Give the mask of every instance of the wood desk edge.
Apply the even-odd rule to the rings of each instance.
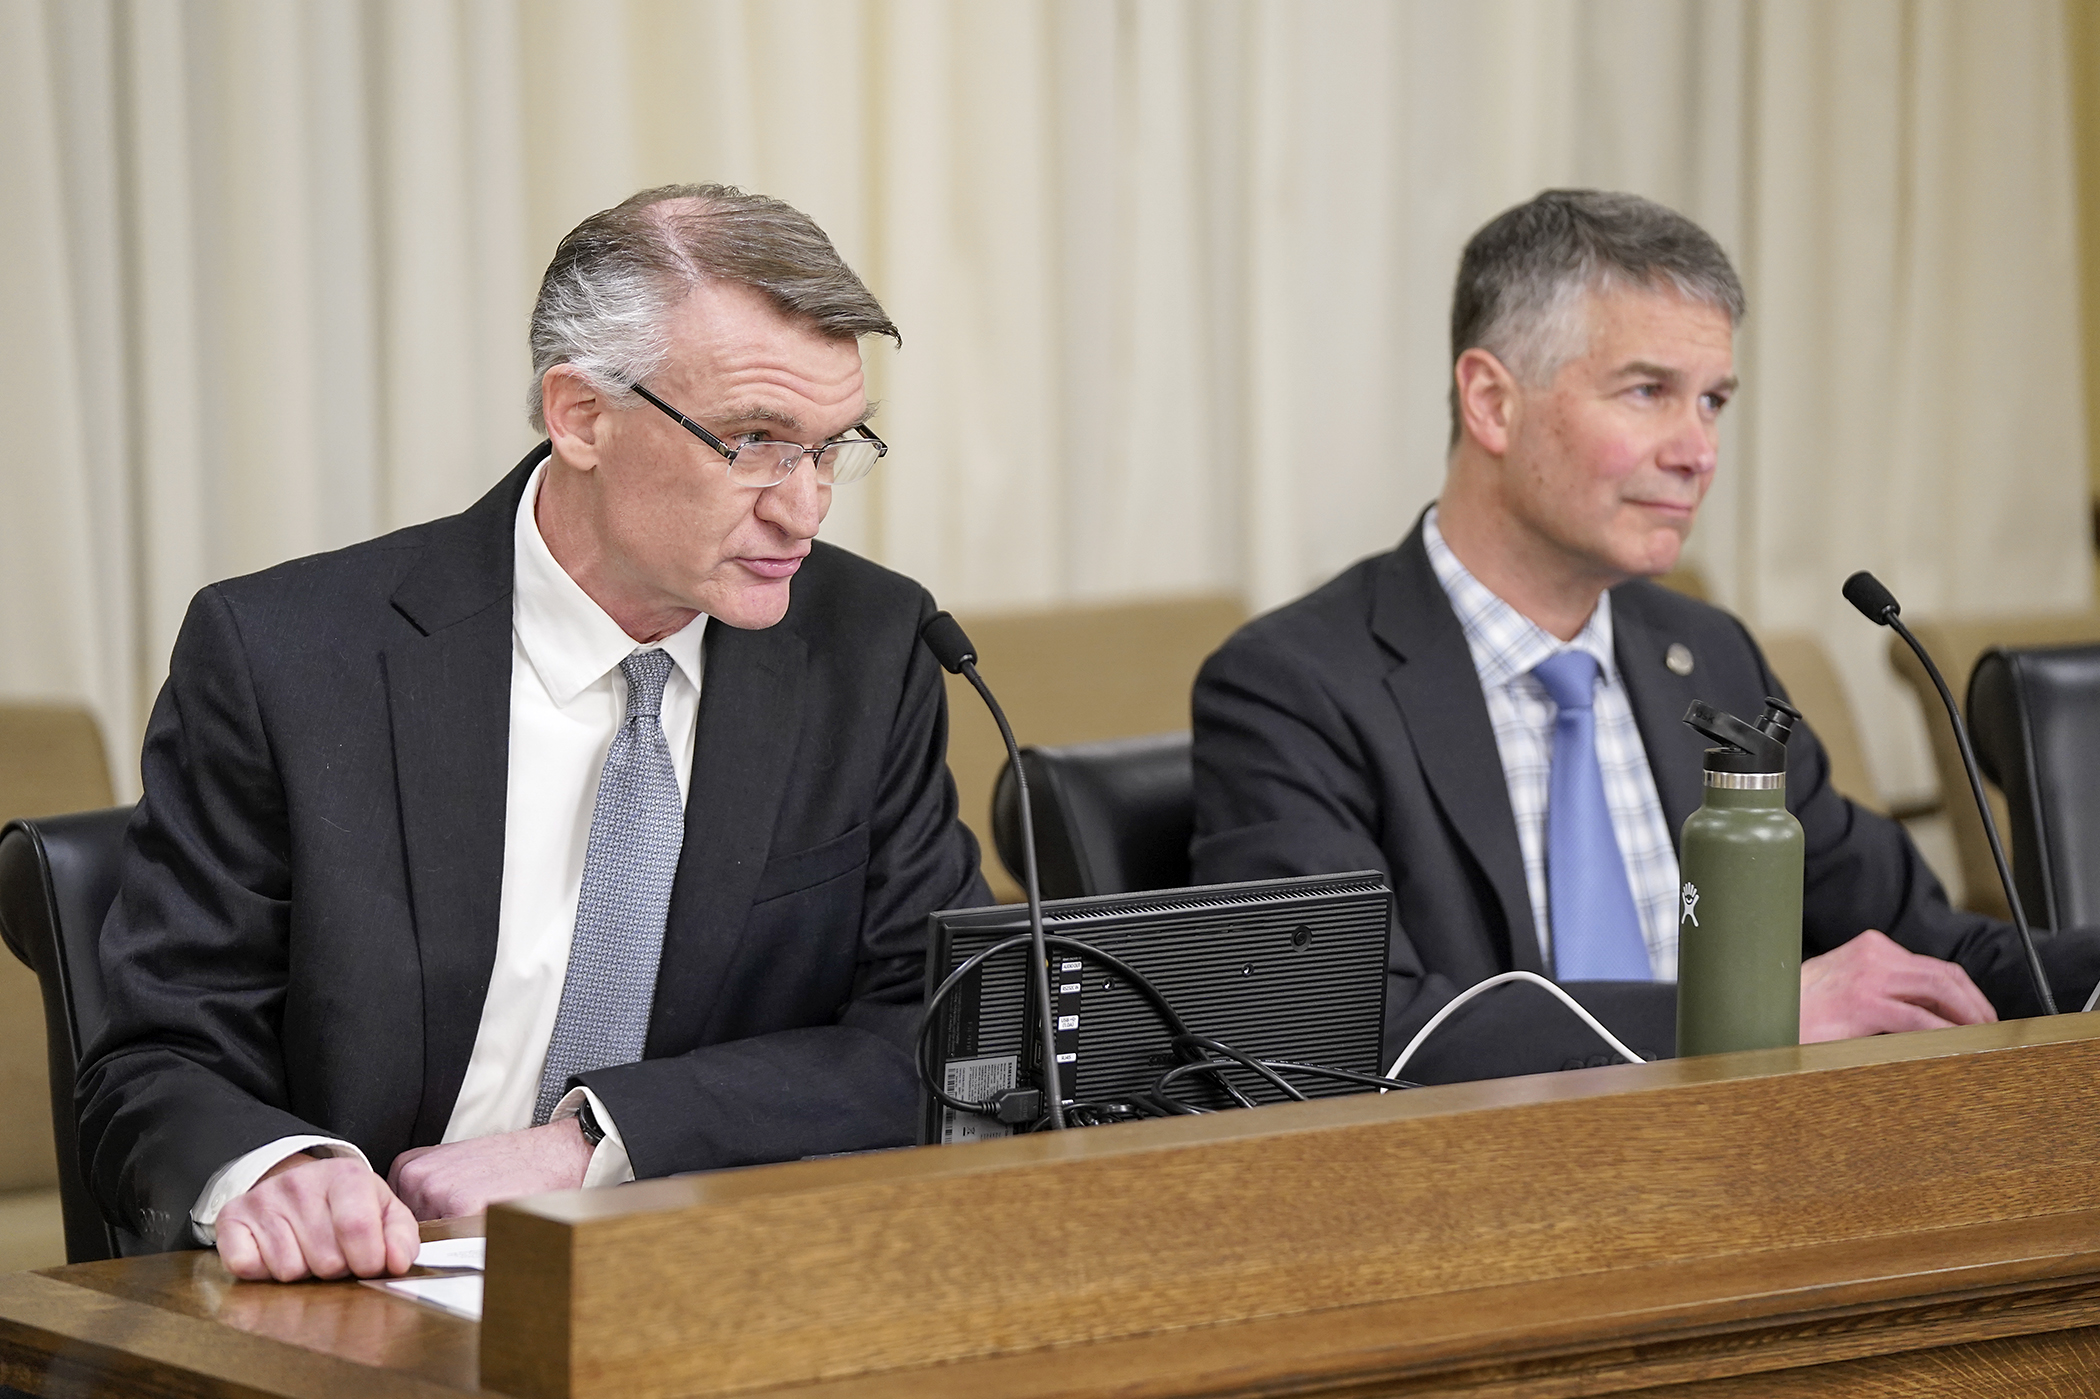
[[[1930,1122],[1959,1122],[1968,1095],[1950,1096],[1950,1084],[1971,1081],[1955,1060],[1971,1061],[1997,1089],[1978,1101],[2017,1102],[2017,1085],[2031,1076],[2039,1084],[2090,1064],[2100,1017],[2073,1016],[1814,1046],[1469,1084],[1385,1096],[1369,1095],[1208,1117],[908,1153],[793,1164],[657,1182],[596,1195],[542,1197],[499,1208],[491,1215],[492,1253],[569,1270],[587,1264],[595,1283],[576,1272],[577,1297],[627,1295],[620,1290],[598,1294],[616,1260],[627,1256],[646,1274],[660,1267],[689,1272],[699,1250],[752,1247],[757,1220],[773,1220],[772,1228],[805,1218],[823,1223],[776,1260],[796,1276],[796,1247],[808,1249],[809,1304],[828,1310],[826,1275],[847,1255],[841,1253],[854,1212],[898,1206],[914,1211],[961,1209],[973,1223],[941,1243],[948,1249],[1004,1217],[1012,1237],[1038,1237],[1020,1191],[1067,1180],[1136,1186],[1140,1198],[1179,1188],[1165,1181],[1195,1182],[1209,1153],[1190,1151],[1208,1144],[1234,1150],[1215,1159],[1248,1171],[1264,1161],[1296,1167],[1295,1187],[1305,1188],[1309,1170],[1342,1169],[1345,1161],[1395,1158],[1375,1155],[1398,1139],[1431,1143],[1425,1162],[1449,1162],[1450,1143],[1474,1139],[1464,1120],[1476,1115],[1497,1121],[1492,1137],[1545,1141],[1536,1134],[1544,1125],[1647,1120],[1663,1125],[1724,1104],[1774,1104],[1771,1080],[1795,1076],[1817,1087],[1802,1103],[1875,1102],[1898,1142]],[[1822,1231],[1761,1227],[1765,1237],[1717,1235],[1703,1243],[1696,1233],[1662,1250],[1629,1248],[1616,1268],[1608,1252],[1585,1262],[1577,1249],[1550,1274],[1522,1263],[1491,1277],[1465,1267],[1434,1278],[1442,1263],[1406,1264],[1401,1277],[1297,1291],[1290,1269],[1306,1267],[1264,1254],[1262,1284],[1214,1267],[1186,1280],[1199,1297],[1221,1282],[1238,1295],[1219,1294],[1215,1307],[1164,1307],[1142,1302],[1135,1311],[1101,1312],[1092,1299],[1115,1294],[1088,1283],[1062,1300],[1070,1305],[1040,1323],[1011,1277],[1004,1296],[990,1276],[983,1281],[982,1305],[1018,1309],[1010,1321],[976,1335],[956,1296],[926,1297],[932,1309],[905,1331],[926,1331],[934,1350],[920,1359],[905,1336],[868,1331],[864,1341],[845,1342],[846,1330],[784,1330],[772,1341],[786,1345],[794,1335],[818,1344],[799,1364],[801,1373],[746,1374],[723,1345],[769,1333],[788,1295],[765,1302],[766,1284],[744,1285],[742,1308],[726,1310],[720,1340],[648,1323],[649,1300],[638,1294],[628,1299],[638,1310],[608,1309],[606,1301],[559,1310],[548,1289],[535,1286],[530,1299],[492,1279],[488,1330],[484,1332],[484,1373],[539,1394],[568,1393],[573,1365],[577,1392],[614,1393],[616,1372],[631,1380],[645,1371],[621,1369],[678,1351],[694,1369],[675,1383],[696,1384],[702,1375],[721,1392],[767,1385],[807,1386],[823,1375],[923,1373],[998,1363],[1004,1357],[1072,1351],[1142,1355],[1154,1346],[1175,1350],[1174,1337],[1202,1333],[1212,1337],[1280,1327],[1301,1338],[1318,1331],[1317,1315],[1411,1320],[1398,1331],[1412,1334],[1423,1312],[1442,1306],[1503,1310],[1525,1297],[1576,1296],[1572,1307],[1554,1307],[1560,1326],[1583,1347],[1609,1340],[1619,1327],[1652,1339],[1658,1325],[1667,1338],[1692,1330],[1764,1330],[1809,1322],[1787,1321],[1801,1300],[1813,1296],[1815,1309],[1871,1305],[1883,1313],[1930,1304],[1959,1275],[1969,1277],[1960,1287],[2010,1288],[2015,1293],[2049,1292],[2065,1277],[2088,1278],[2100,1239],[2092,1239],[2070,1259],[1984,1260],[1948,1273],[1937,1265],[1907,1282],[1901,1266],[1888,1278],[1856,1277],[1845,1257],[1846,1250],[1873,1250],[1884,1235],[1899,1250],[1953,1225],[1985,1232],[1970,1237],[2024,1238],[2033,1253],[2030,1220],[1989,1218],[1992,1208],[2043,1219],[2100,1206],[2089,1190],[2056,1197],[2044,1183],[2090,1153],[2057,1158],[2053,1149],[2031,1163],[1997,1163],[1992,1170],[2015,1169],[2023,1178],[2022,1190],[2008,1190],[2010,1179],[1988,1185],[1966,1211],[1943,1212],[1928,1192],[1891,1207],[1888,1189],[1867,1217],[1828,1216]],[[1596,1291],[1641,1276],[1664,1279],[1674,1291],[1704,1278],[1662,1313],[1626,1309]],[[1763,1266],[1775,1266],[1789,1278],[1778,1290],[1722,1286],[1729,1274]],[[898,1309],[880,1299],[865,1307],[848,1303],[840,1326],[865,1328]],[[1814,1186],[1799,1166],[1780,1165],[1770,1204],[1782,1205],[1791,1190]],[[1496,1216],[1479,1246],[1523,1249],[1523,1233],[1506,1233],[1507,1216]],[[1079,1253],[1066,1258],[1053,1247],[1037,1265],[1047,1282],[1084,1263]],[[1589,1226],[1627,1183],[1621,1178],[1589,1206]],[[1904,1125],[1904,1095],[1923,1093],[1916,1122]],[[1365,1256],[1345,1246],[1334,1261],[1344,1267],[1365,1265]],[[1843,1150],[1853,1157],[1876,1150],[1871,1132]],[[1477,1213],[1478,1206],[1452,1203],[1449,1190],[1428,1204]],[[1244,1186],[1237,1195],[1218,1195],[1250,1208],[1263,1208]],[[1698,1160],[1695,1171],[1726,1174],[1727,1161]],[[1417,1338],[1384,1347],[1425,1357]],[[901,1273],[882,1290],[891,1297],[906,1281]],[[1066,1177],[1064,1168],[1083,1164],[1094,1173]],[[1229,1175],[1209,1177],[1211,1191],[1221,1190]],[[1300,1235],[1309,1250],[1321,1246],[1318,1235]],[[1451,1338],[1461,1349],[1488,1339],[1478,1334],[1469,1342]],[[1596,1178],[1600,1163],[1591,1161],[1584,1181]],[[1066,1236],[1079,1226],[1060,1213]],[[2066,1224],[2057,1219],[2041,1226],[2045,1234]],[[1667,1214],[1642,1219],[1651,1231]],[[1829,1219],[1847,1219],[1834,1238]],[[486,1349],[494,1336],[506,1338],[495,1352]],[[1104,1177],[1097,1168],[1113,1164],[1117,1174]],[[1971,1143],[1981,1145],[1989,1136],[1971,1133]],[[1446,1228],[1446,1249],[1459,1239]],[[1672,1229],[1698,1225],[1682,1218]],[[1717,1177],[1703,1187],[1711,1196]],[[1073,1237],[1061,1244],[1071,1254]]]
[[[1467,1387],[1492,1379],[1507,1394],[1568,1393],[1571,1376],[1589,1375],[1579,1392],[1593,1393],[1600,1369],[1623,1375],[1631,1388],[1722,1374],[1749,1373],[2100,1322],[2100,1210],[1888,1239],[1880,1249],[1852,1249],[1852,1277],[1829,1282],[1837,1251],[1828,1245],[1274,1317],[803,1383],[768,1392],[814,1399],[942,1399],[977,1394],[1146,1396],[1313,1392],[1405,1379]],[[77,1282],[78,1268],[0,1276],[0,1375],[34,1388],[61,1362],[69,1373],[149,1383],[174,1373],[206,1382],[177,1392],[339,1399],[355,1394],[422,1399],[468,1391],[406,1370],[387,1370],[97,1290]],[[1599,1289],[1615,1293],[1617,1309],[1595,1306]],[[1735,1280],[1747,1270],[1767,1279],[1762,1289]],[[368,1292],[369,1306],[413,1305]]]
[[[968,1399],[975,1395],[1160,1397],[1364,1392],[1364,1386],[1409,1383],[1408,1393],[1470,1394],[1487,1387],[1497,1396],[1603,1394],[1716,1377],[1769,1372],[2100,1324],[2100,1211],[2085,1220],[2086,1245],[2052,1257],[1975,1261],[1961,1266],[1732,1293],[1721,1273],[1741,1260],[1716,1260],[1250,1320],[798,1384],[763,1391],[780,1399]],[[1567,1297],[1570,1283],[1622,1291],[1630,1305],[1613,1314]],[[1686,1284],[1707,1284],[1708,1296],[1685,1298]],[[1989,1254],[1991,1240],[1978,1236],[1965,1241]]]
[[[382,1369],[320,1349],[245,1331],[225,1323],[95,1289],[68,1277],[69,1268],[0,1276],[0,1380],[36,1394],[55,1382],[61,1393],[143,1392],[204,1396],[265,1395],[296,1399],[437,1399],[463,1390],[404,1369]],[[370,1297],[373,1306],[414,1306],[367,1291],[355,1282],[250,1286],[346,1288]]]
[[[1787,1248],[1265,1317],[791,1384],[778,1393],[875,1399],[894,1394],[1211,1394],[1321,1390],[1411,1375],[1475,1373],[1502,1394],[1569,1393],[1567,1374],[1608,1361],[1645,1376],[1630,1388],[1708,1373],[1733,1373],[1932,1344],[2100,1324],[2100,1210],[2082,1210],[1830,1245]],[[2005,1050],[2083,1039],[2100,1032],[2100,1017],[2069,1016],[1914,1035],[1319,1102],[1181,1123],[1150,1124],[1057,1138],[779,1166],[663,1182],[581,1197],[593,1206],[640,1193],[612,1210],[574,1210],[578,1196],[543,1197],[511,1208],[540,1228],[640,1212],[788,1195],[852,1181],[951,1178],[1093,1152],[1121,1155],[1215,1140],[1285,1135],[1395,1116],[1441,1116],[1714,1082]],[[207,1380],[186,1394],[445,1395],[462,1389],[406,1370],[386,1370],[90,1287],[75,1268],[0,1277],[0,1371],[19,1385],[37,1363],[106,1366],[113,1377],[164,1370]],[[425,1228],[426,1238],[480,1232],[478,1219]],[[1746,1270],[1766,1280],[1749,1288],[1730,1281]],[[1593,1302],[1602,1288],[1623,1293],[1606,1307]],[[1571,1284],[1582,1284],[1583,1306],[1565,1302]],[[412,1305],[367,1292],[374,1306]]]
[[[494,1208],[571,1226],[640,1214],[822,1190],[838,1185],[956,1178],[1081,1156],[1096,1159],[1236,1140],[1292,1135],[1375,1121],[1466,1115],[1529,1105],[1650,1093],[1723,1081],[1819,1074],[1876,1065],[2012,1051],[2029,1047],[2100,1038],[2100,1011],[1755,1051],[1435,1086],[1391,1094],[1371,1093],[1194,1117],[1183,1117],[929,1149],[915,1148],[644,1180],[608,1190],[554,1192],[507,1202]]]

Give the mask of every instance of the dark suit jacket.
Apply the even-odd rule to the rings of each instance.
[[[1507,788],[1482,691],[1458,620],[1430,565],[1419,522],[1398,550],[1360,562],[1311,595],[1249,623],[1206,663],[1194,688],[1195,880],[1203,883],[1368,869],[1390,873],[1401,927],[1391,955],[1387,1035],[1391,1053],[1456,992],[1506,969],[1544,970]],[[1955,909],[1899,825],[1850,803],[1829,785],[1827,756],[1804,724],[1789,744],[1788,803],[1805,832],[1804,955],[1824,952],[1873,927],[1913,950],[1960,963],[2006,1017],[2040,1012],[2011,926]],[[1639,580],[1612,590],[1615,651],[1673,840],[1702,798],[1704,740],[1680,720],[1695,697],[1750,720],[1781,687],[1742,624],[1729,614]],[[1539,1071],[1590,1061],[1601,1046],[1541,992],[1493,993],[1433,1036],[1408,1076],[1444,1079]],[[1595,985],[1578,994],[1644,1053],[1669,1051],[1674,1019],[1674,985]],[[2069,933],[2045,940],[2044,956],[2059,998],[2079,1005],[2100,973],[2100,939]],[[1663,663],[1673,642],[1689,647],[1695,666],[1681,677]]]
[[[110,1218],[154,1247],[188,1246],[187,1213],[210,1173],[233,1158],[284,1135],[318,1131],[355,1142],[382,1173],[401,1150],[441,1139],[468,1063],[495,954],[503,862],[512,650],[513,528],[518,499],[544,444],[467,513],[205,589],[191,605],[145,739],[143,801],[129,833],[121,891],[102,935],[110,1026],[87,1051],[79,1086],[82,1159]],[[765,631],[710,625],[684,835],[643,1062],[582,1076],[610,1107],[640,1177],[911,1142],[917,1085],[909,1046],[922,992],[924,923],[932,909],[989,902],[945,765],[946,712],[938,668],[916,635],[933,602],[912,581],[819,543],[796,578],[786,620]]]

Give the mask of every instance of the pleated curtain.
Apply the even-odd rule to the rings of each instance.
[[[528,448],[525,324],[535,280],[563,230],[645,184],[720,179],[792,200],[821,222],[904,328],[903,350],[868,349],[891,456],[875,478],[839,492],[826,536],[918,577],[950,608],[980,611],[1222,590],[1270,607],[1400,537],[1443,477],[1449,284],[1464,237],[1497,211],[1549,185],[1630,188],[1699,218],[1736,256],[1751,297],[1720,477],[1692,547],[1717,596],[1760,627],[1822,634],[1863,712],[1876,775],[1896,793],[1932,785],[1916,712],[1887,679],[1883,638],[1845,609],[1836,586],[1855,567],[1876,568],[1916,615],[2082,608],[2091,598],[2070,125],[2060,6],[2045,0],[777,0],[651,3],[644,0],[0,0],[0,360],[12,425],[0,450],[0,694],[80,699],[100,714],[133,792],[135,743],[187,599],[205,583],[464,507]]]

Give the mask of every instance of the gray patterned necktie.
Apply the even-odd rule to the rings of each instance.
[[[662,649],[633,652],[619,666],[629,686],[626,716],[607,754],[595,803],[567,972],[533,1116],[535,1126],[547,1122],[573,1074],[640,1061],[645,1040],[671,893],[682,844],[684,811],[660,716],[662,696],[673,662]]]

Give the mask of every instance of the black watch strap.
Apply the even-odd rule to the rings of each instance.
[[[588,1145],[595,1149],[605,1138],[605,1131],[597,1120],[590,1100],[587,1096],[582,1103],[576,1119],[581,1133]]]

